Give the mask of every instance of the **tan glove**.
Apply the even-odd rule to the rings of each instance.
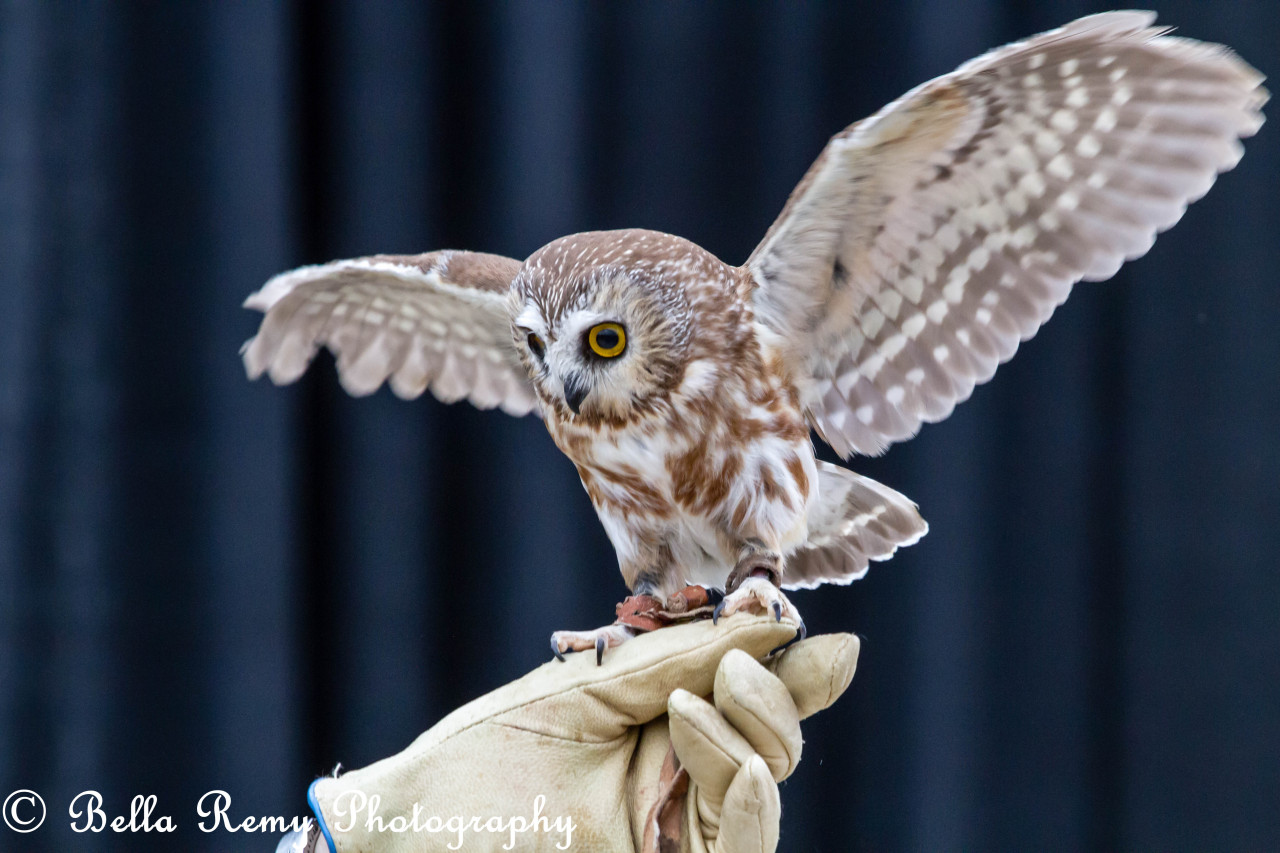
[[[850,684],[860,645],[852,634],[811,637],[760,665],[757,661],[794,636],[794,624],[739,614],[715,626],[704,620],[647,633],[610,651],[600,667],[591,655],[572,655],[566,663],[552,662],[450,714],[398,755],[313,785],[312,797],[339,853],[456,850],[563,850],[718,853],[769,853],[778,843],[780,808],[777,782],[793,772],[801,755],[800,719],[830,705]]]

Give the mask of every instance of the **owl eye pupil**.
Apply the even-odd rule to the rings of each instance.
[[[619,337],[616,331],[612,329],[606,329],[597,333],[596,337],[596,341],[599,346],[604,349],[611,349],[617,346]]]
[[[539,360],[543,360],[545,353],[545,347],[541,338],[536,333],[530,333],[527,338],[527,342],[530,349]]]

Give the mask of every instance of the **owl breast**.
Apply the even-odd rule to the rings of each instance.
[[[583,483],[618,554],[624,579],[630,587],[651,586],[666,594],[689,582],[721,586],[747,540],[755,540],[784,554],[805,541],[807,530],[805,520],[809,502],[816,496],[817,472],[807,426],[779,378],[765,371],[726,370],[717,359],[691,361],[680,386],[649,415],[624,424],[591,424],[550,415],[546,423],[557,445],[575,462]]]

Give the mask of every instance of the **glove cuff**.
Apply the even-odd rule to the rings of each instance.
[[[315,816],[318,829],[326,844],[328,853],[337,853],[336,845],[328,828],[316,795],[316,786],[324,777],[320,777],[313,781],[308,789],[307,796],[308,804]],[[313,848],[314,853],[323,853],[323,851]]]

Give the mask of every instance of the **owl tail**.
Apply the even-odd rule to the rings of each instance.
[[[915,503],[899,493],[875,481],[834,465],[818,461],[819,494],[810,507],[808,518],[809,539],[786,558],[783,582],[784,589],[811,588],[824,583],[848,584],[866,574],[869,560],[886,560],[900,547],[914,544],[929,530]]]

